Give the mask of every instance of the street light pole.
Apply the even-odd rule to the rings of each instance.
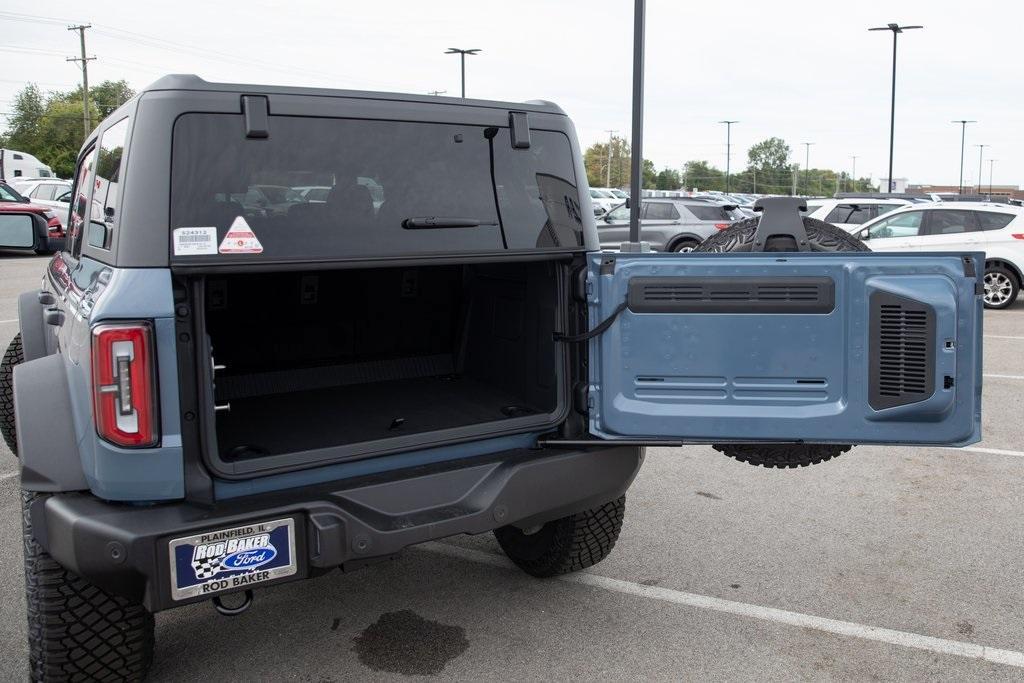
[[[964,163],[965,141],[965,130],[967,124],[977,122],[974,120],[954,120],[950,122],[961,124],[962,128],[961,148],[960,167],[960,172],[958,190],[958,194],[963,194],[963,171]]]
[[[641,249],[640,213],[642,205],[643,135],[644,59],[645,37],[645,0],[634,0],[633,60],[632,89],[631,145],[630,212],[628,248],[619,250],[634,251]]]
[[[465,59],[466,55],[475,55],[481,52],[481,49],[469,49],[449,48],[444,54],[460,54],[461,72],[461,97],[465,99]]]
[[[813,142],[804,142],[802,143],[805,147],[805,185],[808,190],[809,188],[809,154],[810,146],[817,144]]]
[[[856,161],[858,157],[857,155],[852,155],[852,172],[851,176],[852,182],[852,191],[857,192],[856,166]]]
[[[731,125],[739,122],[735,120],[723,120],[718,123],[727,125],[727,157],[726,180],[725,190],[727,194],[730,192],[730,177],[731,155]]]
[[[985,144],[977,144],[973,146],[979,147],[979,173],[977,181],[977,194],[981,194],[982,175],[983,159],[983,152],[984,148],[991,145]]]
[[[609,139],[607,151],[606,178],[606,187],[611,187],[610,178],[611,156],[613,137],[617,130],[605,130],[609,135]]]
[[[888,182],[888,191],[892,192],[894,188],[893,171],[894,137],[895,107],[896,81],[897,45],[897,40],[898,34],[906,30],[919,29],[924,27],[919,25],[907,26],[900,26],[896,23],[890,23],[886,25],[888,26],[869,28],[868,31],[891,31],[893,35],[892,83],[891,98],[890,131]]]
[[[992,180],[993,174],[993,167],[996,159],[990,159],[990,169],[989,186],[989,190],[988,194],[990,199],[991,199],[993,184]]]

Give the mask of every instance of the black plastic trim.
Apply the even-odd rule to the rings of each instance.
[[[144,507],[107,503],[89,494],[63,494],[37,500],[31,512],[37,540],[59,563],[107,591],[137,601],[153,612],[207,599],[202,597],[178,601],[171,600],[168,543],[169,539],[288,516],[296,520],[296,553],[300,568],[296,575],[256,586],[304,578],[334,567],[364,563],[372,559],[392,556],[408,546],[461,533],[481,533],[524,520],[539,523],[579,512],[618,498],[628,489],[642,462],[641,449],[600,444],[597,449],[561,451],[515,450],[468,461],[459,468],[432,472],[410,471],[384,482],[339,482],[228,501],[211,507],[180,503]]]
[[[923,401],[932,396],[935,390],[935,339],[936,315],[933,307],[925,303],[883,291],[876,291],[870,295],[869,350],[869,405],[876,411]]]
[[[762,314],[827,314],[835,310],[835,285],[831,277],[719,277],[679,276],[675,277],[636,277],[629,280],[627,299],[629,311],[636,313],[685,313],[718,314],[755,313]]]

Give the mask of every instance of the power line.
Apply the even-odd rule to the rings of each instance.
[[[338,82],[339,74],[286,66],[278,62],[244,57],[197,46],[178,43],[157,37],[102,24],[94,24],[92,27],[95,33],[111,38],[137,44],[148,47],[176,52],[181,52],[242,66],[257,66],[283,73],[299,74],[316,77],[329,82]],[[0,19],[58,25],[66,25],[70,21],[61,18],[0,11]],[[354,83],[374,84],[377,82],[345,76],[344,80]],[[413,91],[419,89],[408,84],[395,84]],[[164,67],[151,67],[158,71],[164,71]],[[129,66],[140,63],[136,62],[126,62]]]

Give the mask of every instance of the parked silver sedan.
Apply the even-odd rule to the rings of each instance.
[[[641,240],[648,242],[655,251],[692,252],[701,241],[745,217],[735,206],[703,198],[652,198],[641,201]],[[598,233],[602,248],[614,250],[629,239],[629,209],[624,202],[598,219]]]

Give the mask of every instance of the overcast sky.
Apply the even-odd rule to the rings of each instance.
[[[965,183],[978,177],[978,143],[987,143],[982,181],[988,183],[989,158],[995,158],[994,183],[1024,184],[1024,89],[1022,85],[1024,5],[1016,2],[889,1],[863,0],[853,3],[811,2],[738,3],[648,0],[645,153],[660,168],[699,158],[725,168],[725,119],[733,119],[733,168],[744,168],[748,146],[771,135],[784,138],[792,148],[794,161],[804,164],[804,141],[812,142],[811,166],[849,170],[856,154],[858,175],[880,178],[887,170],[892,33],[865,30],[891,22],[926,26],[900,36],[897,90],[895,176],[932,184],[958,183],[961,129],[951,119],[978,119],[968,129]],[[633,2],[629,0],[500,0],[224,2],[181,0],[171,3],[50,0],[45,3],[8,5],[0,14],[0,48],[5,66],[0,84],[0,111],[8,112],[15,92],[29,80],[48,90],[73,87],[81,77],[77,67],[63,58],[78,53],[78,36],[58,23],[13,20],[4,14],[15,12],[95,25],[87,34],[91,82],[124,78],[137,89],[167,73],[195,73],[209,80],[319,86],[424,93],[436,89],[459,94],[458,57],[442,54],[447,47],[483,48],[482,54],[467,59],[467,95],[504,100],[548,99],[558,103],[574,118],[583,146],[607,138],[606,128],[629,133]]]

